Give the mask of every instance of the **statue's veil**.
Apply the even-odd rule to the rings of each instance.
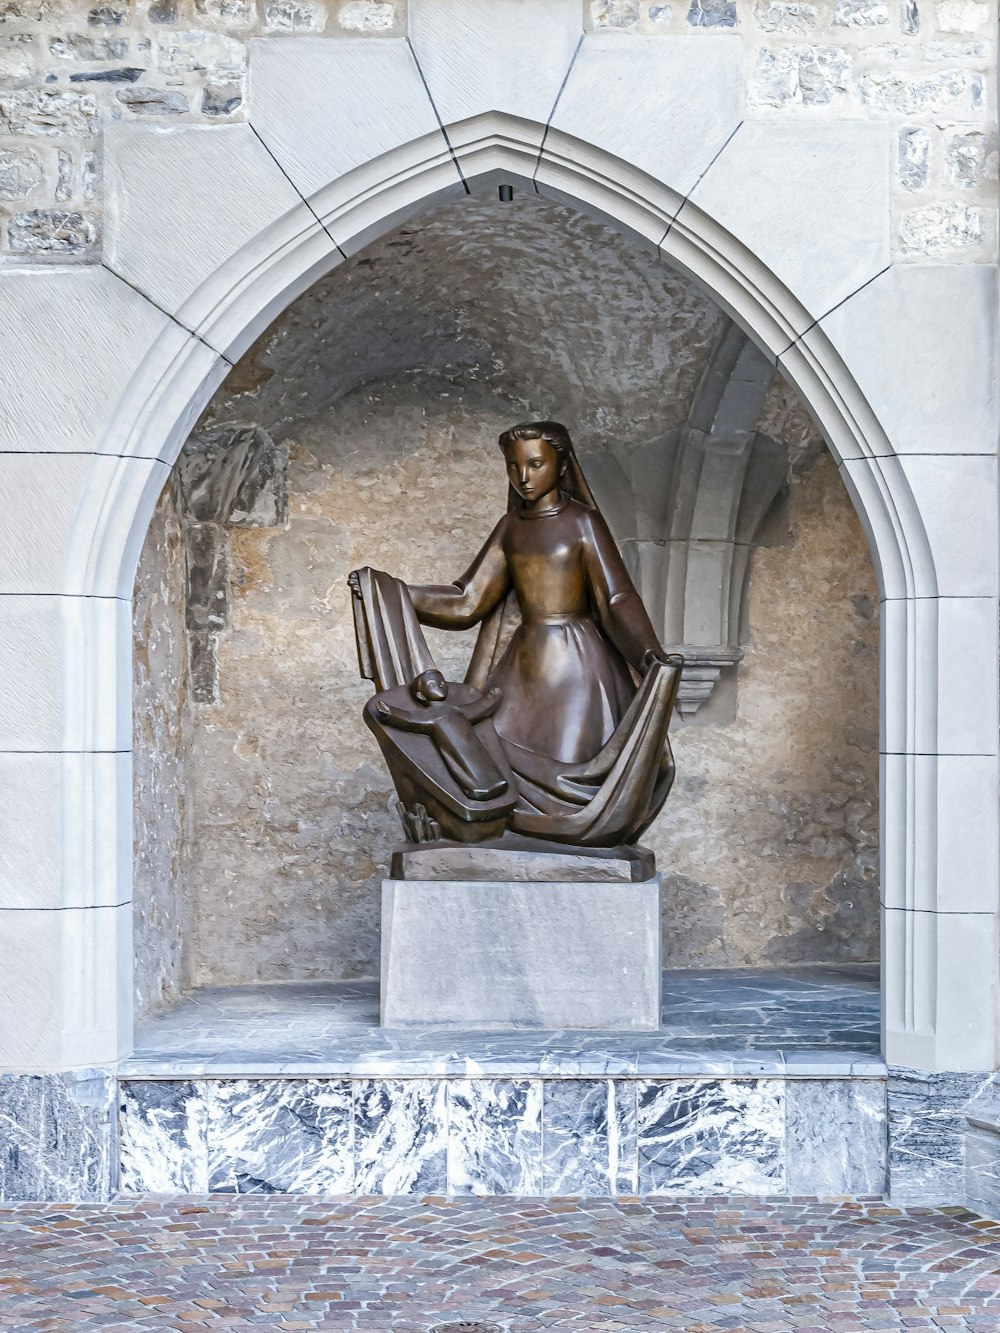
[[[515,593],[512,589],[482,622],[465,677],[466,682],[482,690],[501,653],[518,619],[518,607]],[[560,437],[557,448],[563,468],[560,484],[561,493],[594,510],[600,511],[578,459],[568,431],[558,423],[547,421],[531,422],[523,425],[536,433],[533,438],[546,438],[549,429]],[[519,510],[523,502],[513,487],[508,486],[508,512]],[[523,429],[516,425],[511,432]],[[506,436],[501,435],[501,445]]]

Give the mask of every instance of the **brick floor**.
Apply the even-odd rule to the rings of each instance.
[[[880,1202],[761,1201],[728,1199],[617,1201],[470,1199],[314,1199],[275,1195],[213,1196],[200,1199],[148,1198],[105,1205],[0,1205],[0,1330],[121,1333],[138,1329],[368,1330],[372,1333],[425,1333],[436,1324],[481,1319],[511,1333],[556,1328],[602,1331],[679,1330],[688,1333],[866,1333],[870,1330],[1000,1330],[1000,1226],[959,1209],[894,1209]]]

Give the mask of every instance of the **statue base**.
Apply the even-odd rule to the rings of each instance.
[[[392,879],[382,882],[381,1025],[388,1028],[655,1030],[661,1023],[661,895],[660,876],[643,881]]]

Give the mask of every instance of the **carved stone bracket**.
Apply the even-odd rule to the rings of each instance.
[[[775,373],[774,366],[735,324],[727,325],[700,380],[686,425],[632,451],[612,448],[586,465],[599,500],[613,521],[627,563],[665,646],[688,659],[677,700],[681,715],[692,716],[710,696],[723,670],[737,665],[742,658],[741,613],[751,553],[760,525],[787,480],[787,448],[757,431],[760,416]]]
[[[217,639],[228,620],[229,554],[226,525],[273,526],[287,521],[286,451],[257,425],[217,427],[190,435],[177,462],[177,476],[186,538],[187,580],[186,618],[192,697],[197,702],[218,702]]]

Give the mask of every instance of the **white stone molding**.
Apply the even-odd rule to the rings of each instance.
[[[0,427],[0,451],[109,455],[170,465],[229,363],[279,310],[339,257],[438,201],[508,175],[606,219],[698,280],[797,385],[831,446],[870,537],[885,602],[884,711],[892,755],[962,755],[965,741],[996,770],[997,653],[995,588],[996,524],[987,522],[969,561],[954,561],[951,543],[996,500],[995,472],[962,469],[901,446],[900,433],[925,443],[947,434],[955,393],[943,390],[916,409],[908,366],[931,367],[938,343],[935,319],[910,322],[904,358],[873,372],[860,323],[888,286],[875,288],[887,260],[887,129],[858,121],[827,129],[806,118],[787,125],[743,126],[698,163],[661,147],[613,152],[625,110],[640,125],[671,126],[672,100],[698,92],[662,76],[682,64],[672,42],[690,44],[707,100],[733,97],[723,70],[733,43],[659,38],[655,52],[637,59],[632,88],[615,83],[607,103],[585,118],[570,74],[550,132],[515,100],[467,119],[455,154],[407,41],[295,39],[255,43],[251,64],[250,125],[334,245],[328,245],[243,133],[233,154],[217,153],[212,188],[236,220],[232,249],[206,217],[212,201],[188,155],[201,143],[186,131],[118,141],[110,186],[132,194],[108,201],[116,260],[128,267],[129,283],[101,268],[6,271],[0,278],[0,361],[14,384]],[[44,534],[42,551],[20,567],[49,574],[64,550],[59,595],[0,596],[0,753],[62,753],[60,908],[3,912],[0,924],[13,965],[0,975],[0,1065],[25,1069],[110,1061],[128,1048],[131,963],[127,921],[131,891],[130,847],[118,799],[105,800],[106,754],[129,751],[131,694],[129,597],[136,556],[162,471],[96,465],[86,473],[70,532]],[[890,1062],[926,1068],[993,1068],[997,1051],[997,902],[985,879],[980,897],[956,897],[916,831],[930,826],[946,850],[956,800],[941,798],[947,764],[926,773],[907,762],[885,765],[886,849],[902,848],[903,897],[885,912],[885,1050]],[[142,210],[171,190],[182,191],[164,238],[174,255],[206,245],[207,266],[196,255],[173,271],[141,241]],[[973,338],[944,371],[970,386],[995,382],[995,347]],[[995,431],[991,396],[976,387],[968,428]],[[255,222],[253,192],[234,178],[249,164],[265,186],[266,209]],[[581,47],[578,78],[604,56],[601,36]],[[155,172],[163,160],[164,181],[150,186],[129,173]],[[982,832],[996,842],[1000,822],[994,805]],[[975,307],[977,337],[988,328],[982,296]],[[551,55],[554,67],[566,58],[565,32]],[[982,913],[943,905],[985,903]],[[745,208],[767,192],[767,210]],[[59,495],[81,485],[78,471]],[[184,327],[183,310],[203,336]]]

